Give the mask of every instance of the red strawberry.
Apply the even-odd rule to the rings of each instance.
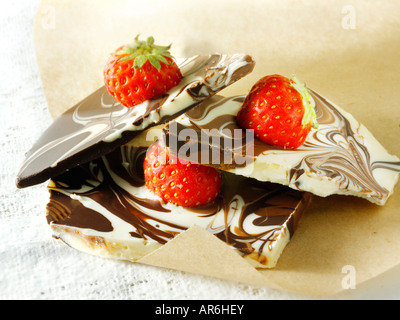
[[[145,180],[147,188],[165,201],[184,207],[193,207],[206,205],[214,201],[218,195],[221,187],[222,181],[220,173],[213,168],[184,161],[177,158],[169,154],[157,142],[148,149],[143,165]]]
[[[146,100],[160,96],[178,84],[182,77],[179,67],[177,66],[169,52],[170,46],[165,47],[154,45],[154,41],[153,37],[149,37],[146,41],[140,41],[136,36],[134,44],[120,47],[116,52],[111,55],[104,69],[104,78],[105,84],[109,92],[118,102],[127,107],[132,107]]]
[[[293,149],[298,147],[303,144],[312,127],[317,128],[316,116],[314,108],[314,103],[305,86],[296,79],[289,79],[280,75],[271,75],[262,78],[253,86],[237,115],[237,121],[242,128],[249,129],[254,129],[255,135],[261,140],[269,144],[276,146]]]

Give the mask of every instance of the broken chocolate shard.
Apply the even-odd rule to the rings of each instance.
[[[132,108],[127,108],[116,102],[109,94],[106,88],[102,87],[72,108],[68,110],[52,123],[27,154],[16,179],[17,187],[22,188],[41,183],[70,169],[109,153],[132,139],[147,128],[170,121],[252,71],[254,67],[254,61],[250,56],[243,54],[223,55],[217,54],[202,56],[196,56],[178,61],[183,77],[180,84],[161,97],[146,101],[139,105]]]
[[[116,259],[135,261],[163,245],[194,225],[203,228],[224,242],[253,265],[262,268],[271,268],[275,266],[283,250],[294,234],[312,198],[311,194],[294,190],[284,186],[223,172],[223,186],[220,194],[213,203],[202,207],[186,208],[167,203],[150,192],[146,187],[143,175],[143,161],[147,148],[134,145],[134,140],[128,146],[123,146],[104,156],[79,167],[74,168],[57,177],[52,178],[49,189],[51,195],[47,210],[47,219],[55,238],[60,239],[76,249],[95,255]]]
[[[244,96],[230,97],[215,96],[192,109],[165,127],[164,131],[169,152],[187,160],[221,169],[236,174],[257,179],[261,181],[268,181],[285,185],[297,190],[310,192],[322,197],[334,194],[351,195],[361,197],[380,205],[384,205],[392,193],[397,182],[400,171],[400,158],[390,155],[371,133],[350,114],[312,90],[309,91],[316,104],[317,120],[320,128],[311,130],[304,144],[297,149],[285,149],[269,145],[258,139],[234,139],[236,130],[240,134],[244,130],[236,123],[236,116],[243,103]],[[188,129],[200,133],[190,138],[190,144],[185,145],[183,132]],[[209,152],[215,151],[216,157],[210,157],[212,162],[202,155],[204,149]],[[219,153],[217,144],[208,144],[215,137],[220,138]],[[232,161],[222,157],[230,151]],[[186,148],[190,151],[186,154],[179,151]],[[245,161],[245,165],[237,164],[238,160]]]

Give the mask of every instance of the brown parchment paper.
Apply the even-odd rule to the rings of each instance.
[[[35,20],[34,38],[38,63],[51,115],[56,117],[91,93],[103,84],[102,70],[106,57],[120,45],[129,42],[139,33],[144,37],[153,35],[158,43],[164,45],[173,42],[172,53],[177,57],[218,52],[223,53],[245,52],[252,55],[257,63],[253,73],[223,91],[224,95],[246,94],[252,85],[264,75],[277,73],[288,76],[295,74],[310,87],[350,112],[374,134],[390,153],[400,155],[400,93],[398,76],[400,72],[399,54],[400,50],[400,3],[395,1],[367,1],[355,0],[321,1],[317,0],[275,1],[212,0],[192,1],[166,0],[129,1],[83,0],[43,0]],[[155,252],[143,258],[140,262],[161,267],[170,268],[261,286],[266,286],[311,295],[330,295],[342,291],[348,265],[354,267],[357,285],[390,269],[400,263],[400,191],[399,186],[383,208],[358,198],[342,196],[323,198],[316,197],[296,233],[273,270],[256,270],[215,237],[198,227],[194,226]]]

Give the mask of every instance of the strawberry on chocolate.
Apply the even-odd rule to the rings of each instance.
[[[181,160],[169,154],[163,149],[157,141],[148,150],[143,165],[146,185],[149,190],[167,202],[184,207],[194,207],[207,205],[213,202],[220,192],[222,181],[220,173],[213,168]]]
[[[245,100],[242,107],[239,111],[237,117],[238,124],[243,128],[248,129],[253,129],[257,138],[271,145],[292,149],[297,148],[303,144],[312,127],[317,128],[316,116],[313,101],[305,86],[295,78],[293,80],[280,75],[271,75],[262,78],[254,85]]]
[[[104,69],[104,82],[110,94],[119,102],[126,107],[132,107],[150,99],[160,96],[179,84],[182,77],[181,71],[170,54],[169,50],[171,46],[159,46],[154,44],[154,38],[150,37],[145,41],[140,41],[137,35],[134,44],[120,47],[116,52],[111,55]]]

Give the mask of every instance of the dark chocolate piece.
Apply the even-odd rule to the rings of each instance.
[[[207,56],[196,56],[178,62],[182,72],[183,78],[180,84],[163,96],[145,102],[132,108],[125,108],[111,97],[105,87],[99,89],[81,102],[61,115],[43,134],[30,151],[26,154],[26,158],[17,176],[16,183],[17,187],[22,188],[41,183],[78,165],[88,162],[108,153],[131,140],[145,129],[159,124],[168,122],[252,71],[254,67],[254,62],[250,56],[242,54],[226,55],[215,54]]]

